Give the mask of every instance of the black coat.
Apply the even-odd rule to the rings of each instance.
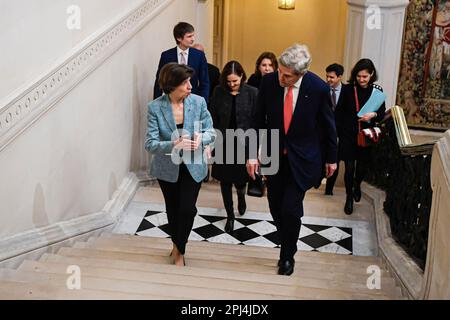
[[[215,66],[209,63],[208,64],[208,72],[210,83],[210,93],[209,98],[211,98],[213,93],[216,86],[219,85],[220,79],[220,70]]]
[[[258,74],[252,74],[249,79],[248,78],[247,84],[256,88],[259,89],[261,83],[262,77],[262,75],[261,74],[257,75]]]
[[[247,85],[243,84],[240,89],[240,93],[236,96],[235,115],[235,119],[231,119],[232,115],[233,97],[228,90],[221,86],[217,86],[210,101],[210,110],[213,121],[214,128],[220,131],[224,139],[223,143],[217,142],[214,149],[222,148],[223,152],[223,163],[226,159],[225,145],[226,147],[226,129],[240,129],[245,131],[252,127],[254,113],[256,108],[257,96],[257,89]],[[244,183],[248,181],[248,175],[246,170],[245,163],[239,164],[218,164],[214,163],[212,169],[212,176],[219,181],[231,183]],[[241,143],[240,147],[244,148],[243,141],[235,139],[235,143]],[[235,146],[235,160],[236,158],[236,152],[237,146]],[[235,124],[235,128],[229,126]]]
[[[339,140],[339,160],[355,160],[358,158],[361,151],[357,144],[357,135],[359,130],[355,94],[353,85],[347,84],[343,86],[338,105],[335,112],[336,118],[336,124]],[[382,90],[380,86],[373,84],[364,89],[357,84],[358,101],[359,100],[360,108],[363,107],[370,97],[374,87]],[[377,116],[369,123],[365,122],[361,122],[361,128],[363,129],[373,127],[384,118],[386,108],[384,103],[377,112]]]

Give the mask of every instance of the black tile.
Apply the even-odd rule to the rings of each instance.
[[[335,227],[347,233],[352,236],[352,228],[342,227]]]
[[[320,235],[316,233],[307,236],[300,239],[301,241],[315,249],[326,245],[331,243],[333,242]]]
[[[145,219],[143,219],[136,232],[136,233],[153,228],[155,227],[154,225]]]
[[[280,245],[280,241],[277,230],[274,232],[270,233],[263,236],[263,237],[267,239],[276,245]]]
[[[236,218],[237,221],[246,226],[248,226],[252,224],[258,223],[259,222],[263,220],[246,219],[244,218]]]
[[[196,228],[192,230],[194,231],[201,236],[206,239],[213,237],[214,237],[223,233],[225,233],[224,232],[215,226],[211,224]]]
[[[218,221],[224,220],[227,218],[225,217],[210,216],[206,215],[200,215],[200,217],[204,218],[206,220],[211,223],[214,223]]]
[[[244,227],[233,231],[235,232],[233,232],[231,235],[236,239],[242,242],[248,241],[249,240],[261,236],[252,230],[246,227]]]
[[[161,213],[161,211],[149,211],[151,210],[147,211],[147,212],[145,216],[146,217],[154,215]]]
[[[165,232],[166,234],[171,235],[170,231],[169,224],[165,224],[158,227],[158,228]]]
[[[315,232],[319,232],[330,228],[333,226],[329,226],[315,225],[306,224],[304,225],[313,231]]]
[[[351,252],[353,252],[352,247],[352,237],[348,237],[348,238],[340,240],[335,243],[337,244]]]

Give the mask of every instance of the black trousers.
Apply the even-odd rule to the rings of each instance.
[[[165,200],[166,210],[169,226],[169,231],[173,242],[177,247],[181,254],[185,255],[185,250],[188,239],[193,226],[194,220],[197,213],[196,203],[201,185],[201,182],[197,183],[190,174],[185,164],[181,164],[179,170],[179,176],[178,181],[174,183],[158,180],[161,189]]]
[[[355,187],[359,188],[364,178],[367,171],[367,164],[370,159],[371,148],[359,148],[358,155],[356,160],[345,160],[345,170],[344,179],[346,191],[347,196],[349,197],[353,196],[353,192]]]
[[[297,251],[297,243],[299,238],[301,225],[301,218],[303,215],[303,200],[306,193],[298,187],[293,178],[289,163],[287,157],[283,156],[280,160],[280,167],[279,172],[275,175],[267,177],[267,187],[269,206],[271,214],[276,225],[281,247],[280,254],[280,260],[285,260],[294,261],[294,256]]]
[[[227,217],[231,219],[234,219],[233,199],[232,193],[232,189],[233,183],[221,182],[220,184],[221,188],[221,192],[224,204],[225,209],[227,213]],[[240,198],[245,197],[246,183],[242,184],[238,184],[234,183],[234,185],[236,189],[238,197],[238,202]]]

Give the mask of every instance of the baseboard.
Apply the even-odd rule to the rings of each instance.
[[[389,218],[384,211],[383,206],[385,199],[385,192],[378,189],[366,183],[363,183],[362,191],[364,196],[373,206],[375,214],[375,219],[379,252],[382,259],[388,269],[392,274],[401,288],[405,297],[416,300],[420,298],[424,276],[423,272],[410,256],[406,252],[396,241],[392,236]]]

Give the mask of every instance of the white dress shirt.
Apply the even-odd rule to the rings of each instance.
[[[181,53],[183,53],[186,61],[186,65],[188,64],[189,50],[189,48],[185,50],[182,50],[178,45],[177,47],[177,55],[178,63],[181,64]]]

